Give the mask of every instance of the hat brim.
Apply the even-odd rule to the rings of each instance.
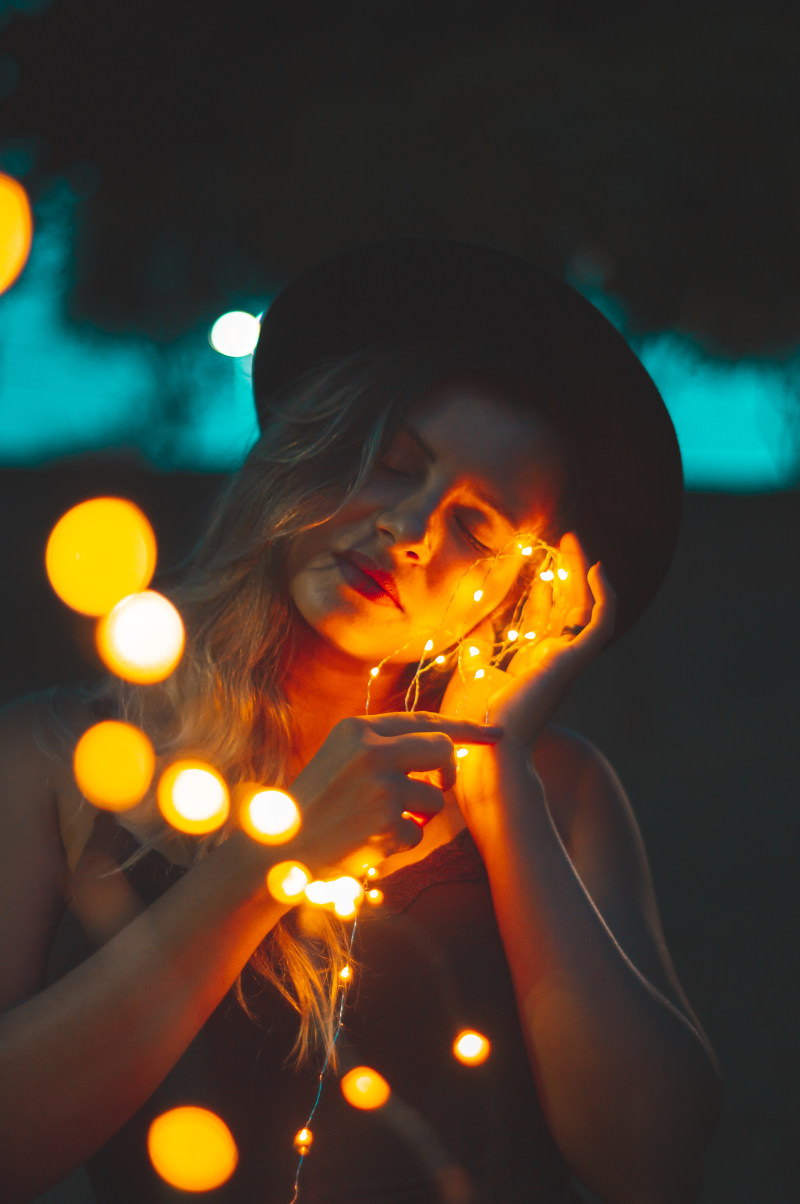
[[[358,246],[316,265],[292,281],[271,304],[265,316],[252,370],[257,409],[262,412],[264,399],[316,362],[384,341],[459,341],[513,358],[536,377],[546,375],[556,395],[555,413],[568,431],[580,463],[582,491],[573,526],[591,562],[601,559],[618,596],[615,639],[630,627],[653,599],[670,565],[680,526],[683,486],[680,454],[673,424],[654,383],[620,334],[596,308],[569,286],[526,261],[494,248],[444,239],[404,238]]]

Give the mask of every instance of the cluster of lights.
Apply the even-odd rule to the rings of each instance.
[[[446,653],[441,653],[426,659],[435,647],[434,637],[428,638],[424,644],[423,653],[407,692],[405,702],[406,710],[414,710],[419,698],[421,676],[430,670],[448,663],[451,656],[456,655],[459,670],[463,677],[464,637],[452,633],[453,648]],[[530,542],[517,541],[516,548],[522,557],[530,557],[536,552],[542,554],[537,576],[545,584],[567,581],[570,572],[562,566],[559,550],[533,537]],[[518,604],[508,629],[487,659],[490,666],[498,666],[503,658],[522,637],[530,646],[537,638],[537,632],[532,630],[519,631],[526,600],[523,596]],[[384,664],[391,662],[409,645],[404,645],[370,669],[365,711],[369,714],[371,681],[379,676]],[[497,559],[506,554],[509,545],[505,545],[496,555],[484,572],[484,585]],[[481,655],[481,649],[476,644],[466,644],[466,657],[471,658]],[[472,591],[473,603],[479,603],[484,597],[484,588],[477,588]],[[486,675],[485,666],[472,673],[472,680],[482,680]],[[451,605],[458,593],[457,589],[447,606],[442,621],[442,631],[446,630],[444,623]]]

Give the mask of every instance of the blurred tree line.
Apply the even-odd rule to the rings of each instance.
[[[371,238],[424,234],[457,237],[498,245],[621,299],[633,335],[666,328],[690,333],[715,355],[790,356],[800,327],[800,15],[795,5],[753,0],[541,4],[514,0],[382,0],[284,4],[234,0],[208,6],[181,0],[142,0],[113,6],[102,0],[6,0],[2,5],[0,164],[24,177],[35,201],[56,175],[65,177],[79,203],[66,310],[71,321],[121,335],[135,332],[168,344],[228,307],[271,295],[290,275],[330,253]]]

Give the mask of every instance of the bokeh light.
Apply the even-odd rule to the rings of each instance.
[[[457,1036],[454,1042],[453,1051],[457,1059],[466,1065],[478,1065],[485,1062],[489,1055],[491,1047],[489,1040],[481,1034],[474,1030],[462,1030]]]
[[[91,803],[111,811],[121,811],[132,807],[142,799],[150,786],[155,766],[155,754],[149,738],[136,727],[126,723],[109,720],[91,726],[81,737],[76,747],[73,760],[74,774],[80,790]]]
[[[230,311],[218,318],[212,327],[209,336],[210,345],[219,353],[234,358],[246,356],[254,351],[259,336],[260,326],[258,318],[244,311]]]
[[[96,642],[99,655],[108,668],[123,679],[143,684],[158,682],[166,678],[176,666],[183,652],[184,630],[181,618],[175,607],[162,594],[148,590],[123,597],[108,615],[99,620],[96,635]]]
[[[32,240],[32,216],[29,201],[24,187],[16,180],[0,172],[0,293],[6,291],[17,279],[28,259]]]
[[[364,894],[363,886],[352,876],[342,876],[331,880],[315,880],[308,883],[305,889],[306,900],[317,906],[332,906],[340,918],[349,918],[355,915],[357,906]]]
[[[346,1073],[341,1080],[341,1090],[348,1103],[357,1108],[364,1110],[377,1109],[385,1104],[391,1093],[388,1082],[375,1070],[366,1066],[359,1066]]]
[[[308,1153],[313,1141],[313,1132],[304,1126],[295,1136],[294,1141],[294,1148],[303,1157]]]
[[[226,820],[229,812],[229,795],[227,787],[221,775],[207,763],[194,759],[180,759],[168,766],[160,777],[157,789],[158,806],[166,821],[180,831],[191,834],[204,834],[218,829]]]
[[[163,1113],[153,1121],[148,1132],[147,1145],[149,1157],[157,1173],[170,1185],[186,1192],[203,1192],[212,1190],[227,1181],[235,1170],[238,1160],[237,1147],[229,1128],[221,1118],[209,1110],[194,1106],[182,1106]]]
[[[240,813],[241,824],[252,838],[267,845],[278,845],[292,839],[300,829],[301,817],[299,809],[291,796],[282,791],[274,789],[266,789],[256,786],[247,791]]]
[[[70,509],[55,525],[48,540],[45,557],[47,574],[54,590],[65,603],[80,613],[95,616],[106,615],[124,596],[146,589],[154,572],[156,560],[156,541],[151,525],[143,513],[132,503],[122,498],[100,497],[83,502]]]
[[[270,868],[267,877],[267,887],[272,896],[280,903],[293,904],[299,902],[310,880],[310,874],[306,867],[295,861],[283,861]]]

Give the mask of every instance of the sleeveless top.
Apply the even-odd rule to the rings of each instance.
[[[379,907],[361,906],[354,950],[355,974],[350,986],[337,1048],[342,1066],[325,1075],[320,1102],[312,1122],[313,1144],[301,1169],[297,1204],[580,1204],[569,1172],[542,1115],[518,1017],[510,975],[496,925],[486,871],[466,828],[447,844],[380,881],[385,900]],[[276,989],[244,971],[250,1018],[230,990],[153,1096],[86,1166],[98,1204],[156,1204],[189,1198],[165,1184],[151,1167],[145,1146],[151,1120],[171,1107],[190,1103],[211,1109],[225,1119],[240,1152],[237,1168],[226,1184],[201,1196],[211,1204],[292,1204],[298,1159],[293,1136],[305,1125],[319,1086],[319,1063],[296,1070],[284,1064],[297,1032],[297,1015]],[[119,869],[139,847],[134,836],[101,811],[85,853],[97,875],[119,872],[147,906],[186,872],[152,849],[129,866]],[[337,1077],[358,1064],[379,1070],[393,1090],[388,1103],[376,1111],[356,1110],[344,1100]],[[94,947],[73,918],[63,925],[54,960],[57,974],[91,954]],[[491,1041],[491,1054],[481,1066],[463,1066],[452,1054],[453,1039],[462,1028],[476,1029]]]

